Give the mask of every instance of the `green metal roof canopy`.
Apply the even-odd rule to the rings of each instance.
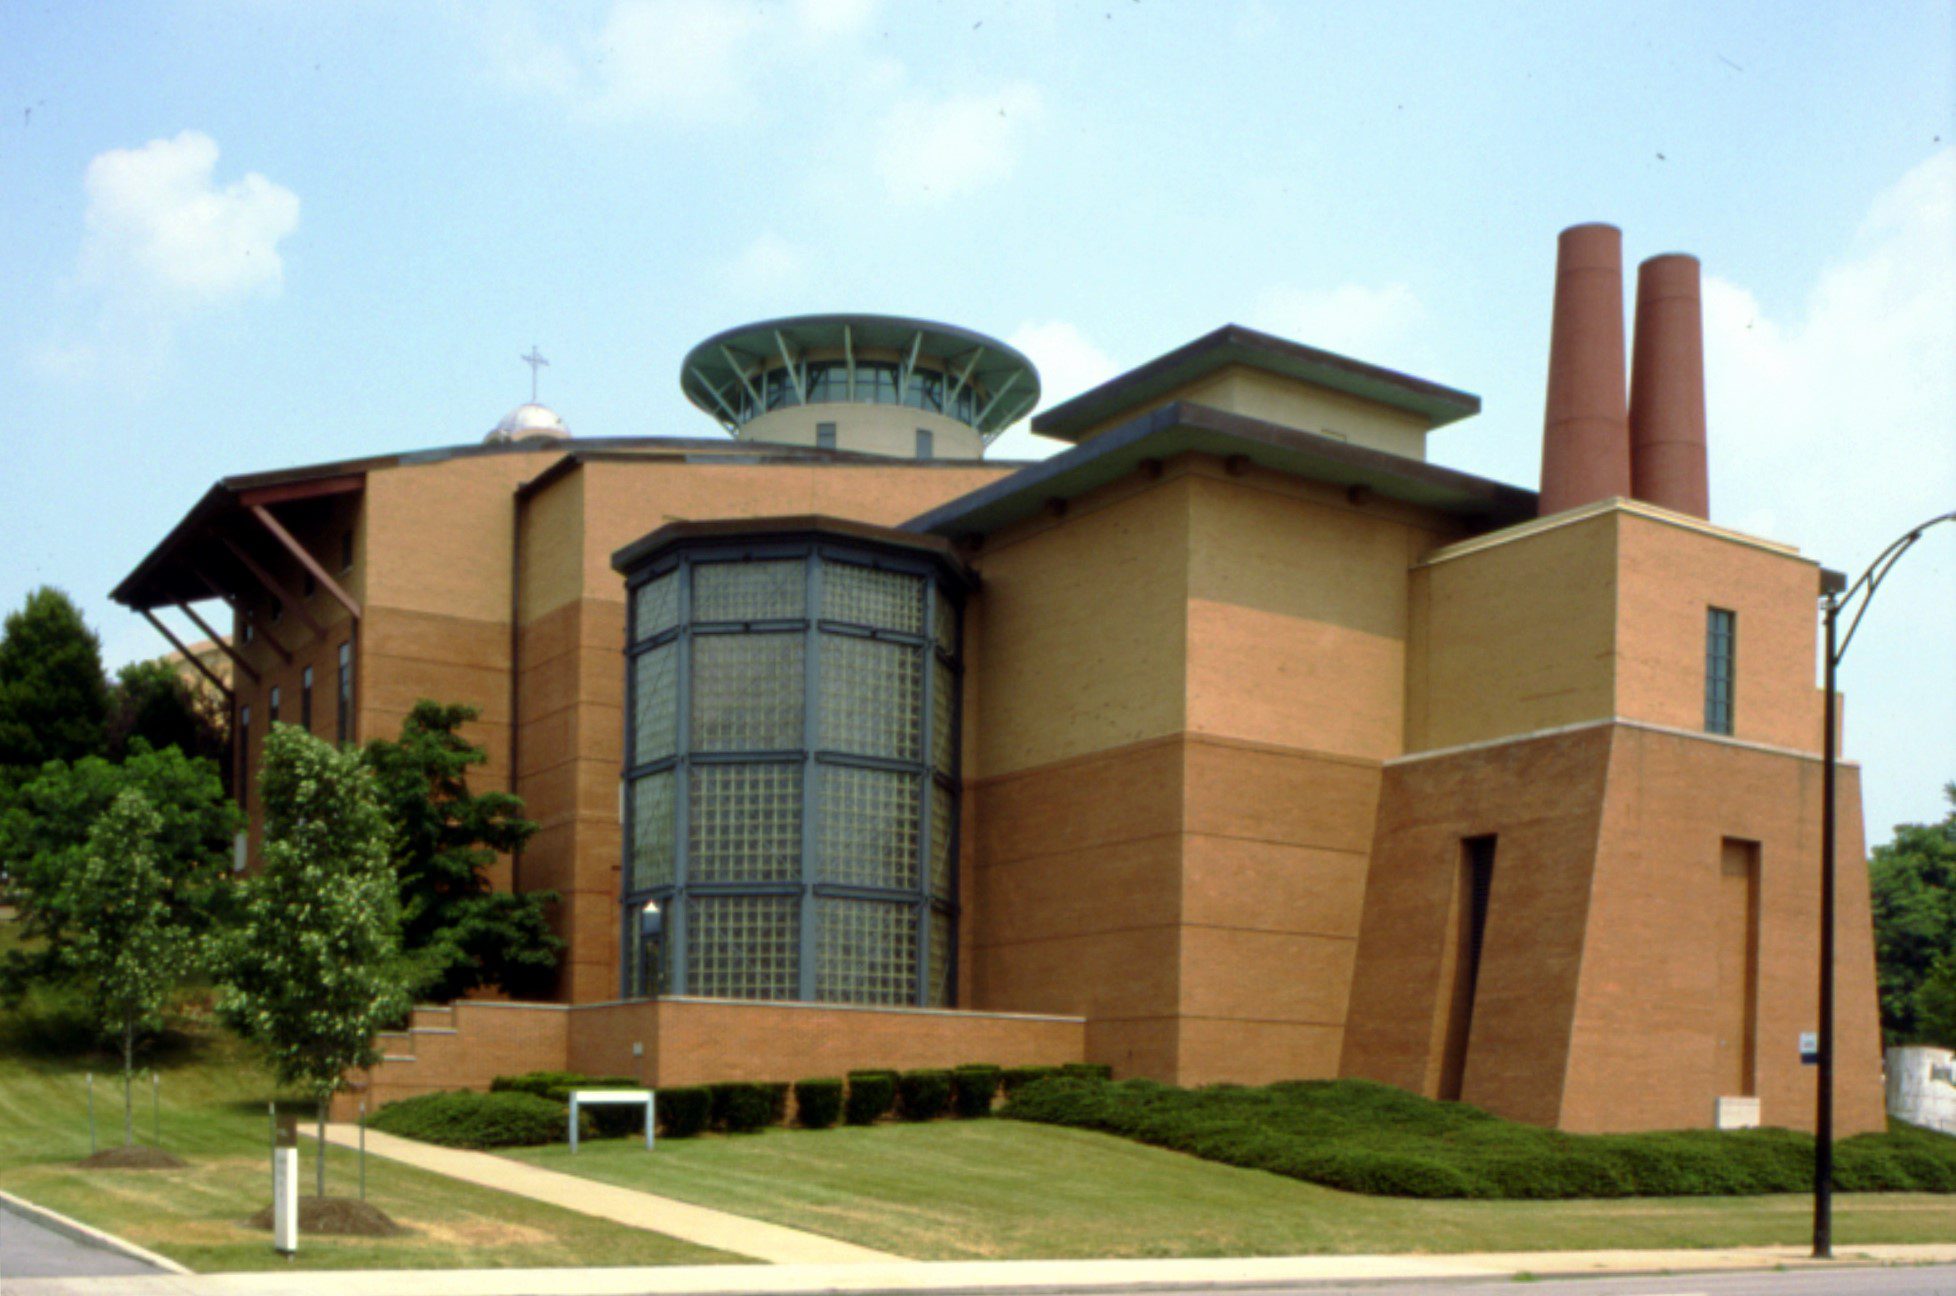
[[[879,353],[876,363],[887,364],[894,353],[900,372],[897,391],[907,391],[909,374],[925,359],[943,372],[954,390],[972,389],[979,397],[970,423],[989,441],[1037,405],[1041,385],[1032,361],[1013,348],[984,334],[928,320],[871,314],[830,314],[789,317],[752,323],[721,332],[694,346],[683,362],[680,385],[690,401],[733,431],[757,415],[741,397],[754,395],[754,379],[772,369],[806,378],[810,352],[846,362],[853,390],[854,369],[867,353]]]

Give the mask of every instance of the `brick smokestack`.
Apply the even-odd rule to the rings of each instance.
[[[1699,261],[1690,255],[1668,254],[1644,260],[1639,269],[1635,319],[1634,356],[1629,403],[1631,439],[1632,492],[1636,498],[1684,514],[1708,519],[1708,485],[1704,373]]]
[[[1607,224],[1584,224],[1563,230],[1559,242],[1545,419],[1539,513],[1545,516],[1605,498],[1630,495],[1629,431],[1626,413],[1621,231]]]

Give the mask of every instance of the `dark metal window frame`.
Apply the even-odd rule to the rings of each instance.
[[[627,577],[622,832],[620,986],[627,997],[639,993],[633,982],[643,904],[654,900],[661,911],[666,993],[688,994],[688,895],[778,895],[798,898],[797,1000],[816,1002],[818,941],[817,901],[829,897],[906,904],[912,908],[916,939],[911,1006],[931,1005],[932,916],[948,918],[953,935],[944,1007],[955,1003],[958,956],[955,937],[959,914],[959,726],[962,656],[945,654],[938,640],[939,591],[954,620],[962,617],[958,585],[930,558],[864,543],[817,538],[775,541],[702,540],[666,554]],[[799,879],[775,882],[690,882],[690,770],[696,766],[792,763],[802,763]],[[801,747],[783,750],[691,751],[692,641],[703,634],[803,633],[803,722]],[[826,882],[819,878],[820,770],[823,766],[885,770],[917,775],[917,885],[908,891]],[[907,761],[823,748],[820,743],[820,660],[824,636],[848,636],[903,643],[921,650],[917,760]],[[694,623],[692,571],[703,564],[796,560],[803,562],[804,615],[798,617]],[[925,611],[918,634],[822,617],[824,563],[856,565],[923,578]],[[637,657],[670,644],[677,646],[675,753],[640,763],[636,754]],[[655,886],[632,887],[637,780],[667,771],[674,777],[672,881]],[[639,589],[670,573],[678,579],[676,624],[643,639],[636,638],[636,608]],[[932,813],[934,788],[951,793],[949,895],[937,896],[932,891]],[[949,772],[934,768],[935,697],[940,662],[954,690]]]
[[[351,639],[340,643],[337,653],[336,736],[338,742],[345,743],[351,739],[353,716],[353,647]]]
[[[1705,691],[1704,702],[1704,728],[1709,733],[1728,736],[1734,733],[1736,681],[1736,611],[1712,606],[1707,609]]]
[[[302,668],[300,696],[300,726],[311,733],[313,714],[313,689],[315,672],[311,664]]]

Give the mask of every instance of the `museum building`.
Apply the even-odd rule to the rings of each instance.
[[[252,819],[238,858],[248,868],[260,828],[252,778],[267,725],[292,722],[343,742],[390,736],[419,697],[474,704],[488,760],[475,782],[519,793],[540,831],[494,873],[498,887],[553,891],[566,953],[553,1001],[421,1008],[362,1082],[373,1101],[550,1066],[672,1083],[835,1074],[852,1067],[1086,1061],[1182,1084],[1360,1076],[1572,1131],[1812,1123],[1813,1087],[1796,1047],[1816,1015],[1821,697],[1815,686],[1817,564],[1789,546],[1709,522],[1697,261],[1670,254],[1639,267],[1632,363],[1626,356],[1620,234],[1598,224],[1565,230],[1559,247],[1540,493],[1429,464],[1425,437],[1479,412],[1469,393],[1230,325],[1035,416],[1032,429],[1071,446],[1035,464],[984,459],[985,445],[1039,402],[1035,367],[997,340],[939,323],[859,314],[763,321],[708,338],[683,360],[682,390],[727,436],[577,438],[544,406],[521,405],[481,443],[221,479],[114,592],[162,626],[165,609],[223,640],[199,605],[226,605],[237,795]],[[1847,1133],[1883,1123],[1866,871],[1853,864],[1842,889],[1837,1127]],[[1840,855],[1863,860],[1858,783],[1845,769]]]

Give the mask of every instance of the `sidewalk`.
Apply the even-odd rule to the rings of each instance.
[[[178,1277],[25,1280],[7,1285],[7,1296],[314,1296],[326,1290],[338,1296],[534,1296],[808,1296],[815,1293],[1130,1292],[1166,1288],[1258,1288],[1317,1283],[1567,1276],[1589,1276],[1800,1268],[1810,1265],[1805,1247],[1712,1250],[1527,1253],[1445,1256],[1328,1256],[1246,1259],[811,1264],[602,1269],[279,1272]],[[1956,1245],[1843,1247],[1833,1265],[1956,1263]]]
[[[483,1153],[446,1148],[368,1130],[367,1152],[489,1189],[501,1191],[762,1262],[779,1265],[838,1265],[903,1261],[901,1257],[817,1235],[631,1189],[622,1188]],[[358,1147],[359,1131],[355,1125],[328,1124],[327,1142],[346,1148]]]

